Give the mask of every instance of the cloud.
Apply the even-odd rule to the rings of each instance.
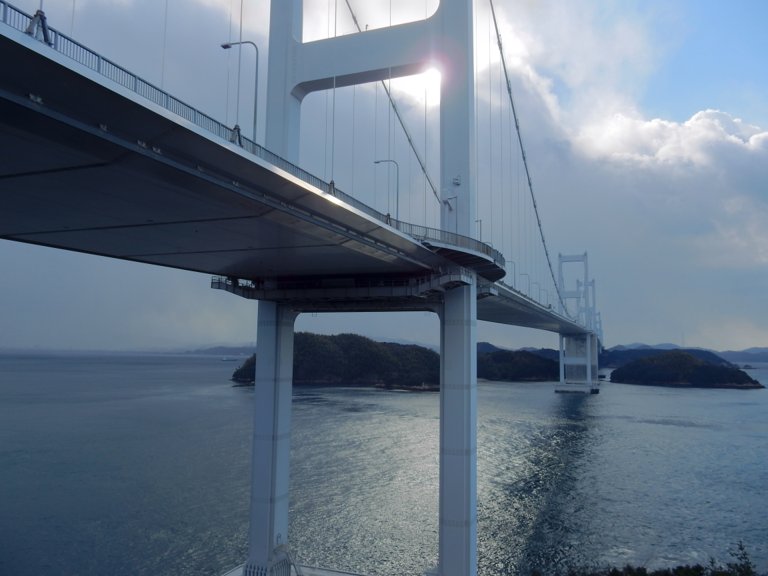
[[[576,150],[596,162],[609,162],[629,176],[642,181],[645,197],[649,199],[644,216],[676,229],[665,233],[668,237],[683,232],[692,234],[689,245],[694,251],[697,261],[707,267],[764,266],[768,260],[768,237],[764,224],[768,215],[768,201],[763,192],[763,184],[768,178],[768,132],[721,111],[707,110],[696,113],[687,122],[678,123],[659,119],[647,120],[637,117],[613,115],[602,122],[584,126],[573,140]]]
[[[712,233],[695,241],[702,265],[720,269],[737,268],[756,268],[764,270],[768,263],[768,229],[765,224],[768,220],[768,206],[746,196],[736,196],[723,201],[723,210],[714,219]]]
[[[533,2],[503,6],[504,43],[513,75],[513,86],[546,234],[555,251],[581,246],[588,250],[600,288],[598,295],[610,339],[660,341],[687,333],[688,344],[719,346],[727,340],[765,342],[765,332],[747,327],[768,322],[764,302],[768,239],[765,224],[768,212],[765,184],[768,180],[768,131],[725,110],[702,109],[683,121],[649,117],[643,112],[641,96],[672,43],[659,38],[654,12],[638,13],[642,6],[619,11],[619,4]],[[720,307],[720,319],[709,319],[724,330],[708,330],[700,311]],[[739,301],[732,300],[736,270],[741,288]]]
[[[762,161],[768,153],[768,132],[721,111],[707,110],[695,113],[688,121],[680,123],[659,119],[647,120],[636,114],[616,112],[580,125],[572,136],[578,150],[590,156],[644,166],[660,165],[677,166],[720,166],[726,169],[729,162],[745,160]]]

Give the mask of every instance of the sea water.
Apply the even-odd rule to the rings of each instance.
[[[228,379],[237,364],[214,357],[186,355],[112,356],[0,356],[0,575],[217,575],[244,561],[247,543],[252,389],[232,387]],[[768,569],[766,497],[768,493],[768,390],[689,390],[605,384],[598,396],[556,395],[551,384],[480,382],[478,392],[478,558],[480,575],[526,574],[535,568],[549,574],[572,566],[641,565],[653,567],[731,559],[727,553],[742,541],[761,572]],[[379,575],[418,575],[437,564],[438,394],[348,388],[295,388],[293,408],[290,547],[303,563]],[[753,376],[768,384],[768,365],[752,371]]]

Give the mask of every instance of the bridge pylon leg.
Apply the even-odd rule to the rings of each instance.
[[[446,291],[441,318],[440,446],[439,503],[439,576],[475,576],[477,572],[477,518],[476,471],[477,387],[476,282]]]
[[[258,312],[257,356],[255,384],[250,523],[248,559],[244,569],[244,576],[290,576],[290,560],[287,554],[289,496],[290,446],[294,327],[296,313],[284,306],[273,302],[259,301]]]
[[[560,393],[566,392],[599,393],[598,361],[599,341],[594,333],[573,335],[560,335],[560,381],[555,390]]]

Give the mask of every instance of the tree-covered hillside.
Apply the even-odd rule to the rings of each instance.
[[[611,382],[647,385],[686,387],[727,388],[762,388],[760,384],[742,371],[729,365],[711,363],[696,357],[686,351],[674,350],[633,361],[613,371],[611,375]]]
[[[489,380],[518,381],[554,381],[559,379],[559,363],[530,352],[522,351],[497,350],[493,352],[478,355],[478,377]]]
[[[605,368],[615,368],[623,366],[630,362],[646,358],[655,357],[671,351],[650,347],[636,348],[618,348],[608,349],[601,352],[599,358],[599,366]],[[697,349],[685,349],[681,348],[674,351],[687,353],[689,355],[711,364],[733,367],[731,363],[709,350]]]
[[[378,342],[362,336],[351,334],[344,334],[329,336],[300,332],[295,334],[294,345],[294,384],[325,385],[375,386],[401,388],[436,388],[439,384],[439,356],[435,351],[420,346]],[[255,355],[233,373],[233,380],[240,383],[253,383],[255,376]]]
[[[343,334],[331,336],[300,332],[295,334],[294,345],[294,383],[301,385],[321,385],[376,386],[388,388],[423,389],[438,389],[440,364],[438,353],[426,347],[374,341],[368,338],[352,334]],[[513,381],[552,381],[558,378],[559,370],[558,363],[526,351],[509,351],[487,346],[488,352],[478,352],[478,377],[490,380]],[[255,356],[251,356],[233,375],[232,380],[244,384],[253,383],[255,376]]]

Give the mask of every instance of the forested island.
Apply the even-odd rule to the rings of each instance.
[[[599,366],[602,368],[617,368],[625,365],[633,361],[657,356],[674,349],[658,348],[643,346],[635,348],[630,348],[618,346],[613,348],[604,350],[599,354]],[[675,348],[674,350],[686,353],[707,363],[721,366],[734,367],[732,363],[718,354],[709,350],[693,348]]]
[[[433,350],[422,346],[380,342],[355,334],[320,335],[297,331],[294,340],[294,360],[293,377],[295,385],[342,386],[356,386],[424,390],[439,390],[439,355]],[[233,373],[232,380],[241,386],[254,384],[256,355],[252,355]]]
[[[687,351],[673,350],[634,360],[612,371],[611,382],[656,386],[677,387],[756,389],[765,387],[743,371],[724,361],[716,363],[697,357]]]
[[[439,391],[440,362],[438,353],[427,347],[386,342],[378,342],[362,336],[351,334],[343,334],[331,336],[297,332],[294,341],[294,383],[298,385],[343,386],[363,386],[420,391]],[[527,351],[514,351],[502,350],[489,345],[480,345],[478,355],[478,377],[489,380],[514,381],[556,381],[559,376],[559,363]],[[252,355],[233,373],[232,380],[240,385],[252,385],[254,381],[256,356]]]
[[[439,391],[440,360],[437,351],[423,346],[375,341],[369,338],[353,334],[325,335],[297,332],[294,341],[294,383],[298,385],[331,386],[358,386],[419,391]],[[693,349],[661,350],[651,348],[627,349],[617,348],[601,352],[599,362],[601,367],[612,367],[611,381],[630,384],[663,386],[752,389],[764,387],[734,365],[710,351]],[[559,380],[558,351],[550,349],[504,350],[482,341],[478,344],[477,363],[477,378],[494,381],[554,382]],[[252,355],[233,373],[232,380],[238,385],[252,385],[254,381],[256,356]]]

